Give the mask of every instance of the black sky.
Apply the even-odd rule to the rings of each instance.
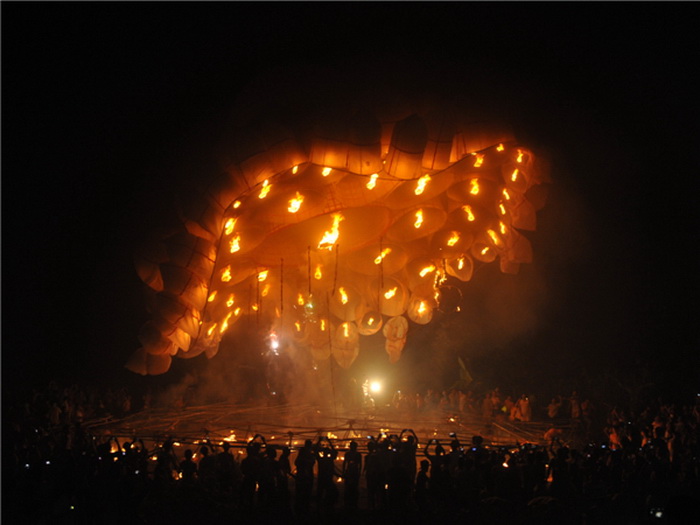
[[[697,10],[686,4],[583,3],[579,4],[255,3],[2,3],[2,357],[3,391],[56,377],[122,379],[129,376],[120,366],[137,345],[136,332],[146,317],[131,257],[137,237],[169,209],[176,181],[203,175],[215,164],[212,151],[235,100],[250,80],[262,76],[293,84],[295,70],[356,68],[369,81],[392,62],[408,65],[420,77],[479,96],[504,99],[521,141],[549,155],[555,184],[533,240],[536,259],[533,272],[543,275],[548,300],[537,308],[535,324],[514,338],[515,351],[530,352],[535,368],[565,362],[554,373],[574,373],[580,366],[626,369],[635,357],[649,363],[657,375],[685,386],[698,383],[698,209],[700,86],[695,78],[700,52],[696,30]]]

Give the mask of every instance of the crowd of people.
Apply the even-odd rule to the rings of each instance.
[[[429,393],[421,399],[440,410],[481,411],[483,416],[527,422],[532,418],[559,421],[564,416],[587,441],[582,447],[572,443],[552,424],[547,432],[546,444],[516,443],[508,447],[491,446],[479,435],[460,440],[455,434],[421,442],[412,429],[342,442],[322,435],[297,447],[268,443],[261,433],[244,443],[203,440],[196,443],[177,443],[174,438],[157,440],[91,435],[83,421],[113,412],[122,415],[131,411],[131,397],[125,390],[101,395],[75,387],[61,389],[52,384],[46,393],[34,393],[31,399],[3,418],[3,514],[16,523],[183,523],[195,520],[206,523],[316,521],[424,521],[431,518],[462,519],[475,523],[680,523],[697,504],[700,491],[700,400],[678,405],[656,402],[637,412],[615,406],[601,413],[602,428],[589,437],[593,403],[574,394],[555,397],[547,406],[533,412],[534,401],[524,394],[514,402],[495,389],[480,397],[464,392]],[[401,397],[395,397],[396,409],[402,411]]]

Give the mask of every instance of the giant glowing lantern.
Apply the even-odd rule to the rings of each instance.
[[[520,230],[535,230],[537,209],[544,203],[546,171],[530,149],[519,143],[505,129],[447,108],[438,111],[423,105],[385,111],[380,108],[336,118],[332,125],[320,124],[295,131],[276,127],[242,133],[232,147],[237,159],[191,202],[178,230],[157,240],[135,257],[138,274],[150,289],[152,318],[139,333],[141,345],[126,366],[139,374],[161,374],[169,369],[172,357],[194,357],[204,352],[210,357],[216,354],[223,334],[244,316],[252,316],[288,343],[307,350],[316,361],[332,358],[347,369],[358,355],[361,338],[382,332],[391,363],[399,359],[412,323],[428,324],[440,306],[449,280],[469,281],[476,266],[498,260],[502,272],[514,273],[532,258],[530,243]]]

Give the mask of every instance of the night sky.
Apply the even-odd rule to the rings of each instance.
[[[464,321],[471,336],[456,350],[479,371],[495,367],[519,380],[505,363],[517,363],[520,373],[574,384],[579,374],[618,373],[649,369],[655,382],[685,390],[700,388],[698,272],[700,85],[695,77],[700,59],[697,10],[686,4],[399,4],[343,4],[23,3],[2,2],[2,380],[4,397],[52,378],[131,384],[139,379],[122,366],[137,345],[137,331],[147,318],[132,258],[136,241],[170,211],[180,183],[215,170],[218,144],[237,96],[256,77],[290,84],[301,71],[354,69],[369,82],[397,63],[430,84],[502,101],[521,141],[550,158],[554,183],[532,239],[536,260],[518,276],[505,276],[489,299],[490,269],[474,277],[474,296],[486,302],[505,298],[506,306],[494,322]],[[405,368],[416,362],[417,346],[433,336],[421,330],[407,347]],[[520,308],[527,321],[509,319]]]

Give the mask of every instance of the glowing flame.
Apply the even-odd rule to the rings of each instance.
[[[427,184],[431,179],[431,177],[427,174],[418,179],[416,187],[414,191],[415,195],[421,195],[424,191],[425,188]]]
[[[298,167],[299,169],[298,165],[295,165],[292,169],[292,174],[294,174],[295,175],[298,171]]]
[[[432,265],[431,263],[431,265],[424,268],[419,272],[420,277],[425,277],[428,273],[432,272],[436,269],[435,265]]]
[[[318,246],[319,249],[326,249],[331,250],[334,244],[336,243],[339,236],[339,224],[344,220],[344,216],[339,213],[335,213],[332,215],[333,219],[333,224],[331,230],[324,232],[323,237]]]
[[[301,332],[302,328],[301,323],[298,321],[297,320],[294,324],[295,327],[297,332]]]
[[[235,253],[240,250],[240,233],[230,240],[230,253]]]
[[[296,213],[300,208],[304,200],[304,196],[297,191],[295,198],[289,200],[288,212],[292,213]]]
[[[300,292],[298,295],[297,302],[297,303],[299,306],[303,306],[305,303],[303,296]]]
[[[348,338],[349,336],[349,323],[345,322],[344,324],[343,322],[343,333],[345,338]]]
[[[505,206],[501,203],[499,203],[499,209],[501,214],[504,215],[506,214],[506,210]]]
[[[320,323],[321,323],[320,329],[322,330],[320,331],[325,331],[326,329],[326,321],[325,319],[321,319]]]
[[[255,303],[251,305],[251,308],[252,310],[257,312],[259,309],[259,307],[257,303]]]
[[[498,236],[496,232],[488,228],[487,233],[495,245],[499,246],[503,245],[501,240]]]
[[[375,173],[370,176],[370,179],[366,185],[367,189],[373,190],[376,186],[376,182],[378,178],[378,175],[379,174]]]
[[[473,166],[477,168],[482,166],[484,161],[484,155],[482,154],[476,153],[472,154],[475,155],[476,159]]]
[[[459,270],[462,270],[464,267],[465,261],[464,257],[462,257],[458,259],[458,263],[457,266]]]
[[[481,255],[486,255],[488,253],[489,249],[488,247],[484,247],[481,251]]]
[[[504,187],[503,192],[502,192],[506,200],[510,200],[511,197],[510,196],[509,192]]]
[[[505,235],[507,233],[507,229],[505,224],[501,221],[499,221],[499,227],[501,234]]]
[[[321,173],[325,177],[329,175],[331,173],[332,169],[333,168],[328,167],[324,167]]]
[[[415,214],[416,219],[414,223],[414,227],[417,229],[421,227],[423,223],[424,220],[423,215],[423,210],[419,209]]]
[[[516,161],[516,162],[521,163],[523,159],[524,154],[522,150],[519,149],[517,150],[518,154]]]
[[[318,280],[322,279],[323,276],[322,271],[321,265],[318,265],[316,268],[314,275],[315,279]]]
[[[270,284],[266,284],[261,293],[262,297],[266,297],[268,294],[270,290],[271,286]]]
[[[505,149],[504,145],[501,143],[497,146],[496,150],[499,152],[503,152]]]
[[[467,213],[467,215],[468,221],[472,222],[475,220],[475,216],[473,212],[471,207],[468,205],[466,205],[461,208]]]
[[[232,205],[233,209],[238,209],[241,205],[242,204],[240,200],[236,200]]]
[[[235,442],[236,436],[234,431],[231,431],[230,435],[228,437],[224,438],[224,441],[231,442]]]
[[[384,297],[387,299],[390,299],[395,296],[395,295],[397,291],[397,287],[395,287],[389,290],[384,293]]]
[[[377,264],[377,265],[381,263],[384,258],[392,251],[391,248],[384,248],[379,256],[378,256],[374,259],[374,263]]]
[[[478,180],[476,179],[471,179],[470,184],[470,194],[474,195],[478,194],[480,190]]]
[[[226,221],[225,226],[225,231],[226,235],[230,235],[233,231],[237,220],[237,218],[230,218]]]
[[[375,318],[374,317],[370,317],[367,321],[367,325],[371,327],[374,323],[375,322]]]
[[[264,199],[268,194],[272,186],[271,184],[270,186],[268,179],[264,179],[263,185],[259,194],[259,199]]]
[[[447,240],[447,245],[451,247],[454,247],[457,242],[459,241],[460,237],[459,232],[453,232],[451,237]]]
[[[333,432],[328,432],[327,434],[327,438],[330,439],[338,439],[338,436],[332,433]]]
[[[259,282],[264,282],[268,276],[269,270],[265,269],[267,270],[264,270],[260,271],[257,278]]]
[[[228,322],[233,314],[233,312],[230,312],[226,317],[223,322],[220,329],[220,333],[222,334],[227,330],[229,326]]]
[[[230,266],[227,266],[223,271],[221,277],[221,281],[224,282],[229,282],[232,278],[231,270]]]
[[[424,301],[421,301],[419,304],[417,311],[420,314],[422,314],[426,312],[427,311],[427,307]]]
[[[207,335],[210,336],[212,335],[215,330],[217,326],[216,322],[215,324],[211,326],[207,332]]]
[[[230,294],[229,298],[228,298],[226,303],[229,308],[233,306],[234,302],[234,294]]]
[[[238,317],[239,316],[241,311],[241,307],[237,307],[233,312],[236,317]]]
[[[514,182],[516,181],[518,176],[519,171],[520,170],[516,169],[512,172],[511,177],[511,181]]]
[[[344,287],[340,287],[339,290],[340,295],[341,299],[341,303],[345,305],[346,304],[348,303],[348,296]]]
[[[208,297],[207,301],[210,302],[212,302],[215,298],[217,294],[217,291],[213,291]]]

